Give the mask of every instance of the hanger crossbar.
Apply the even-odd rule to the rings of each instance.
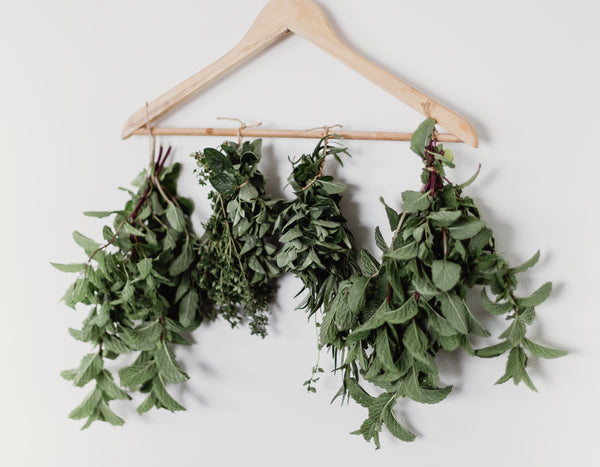
[[[239,129],[235,128],[188,128],[166,127],[150,127],[151,135],[201,136],[214,136],[235,137],[239,135],[244,137],[257,138],[287,138],[310,139],[318,139],[325,136],[325,130],[258,129],[254,128]],[[407,132],[365,131],[353,131],[331,130],[329,134],[334,134],[348,140],[368,140],[391,141],[410,141],[413,133]],[[443,142],[463,143],[464,142],[454,135],[447,133],[439,133],[437,139],[438,141]],[[134,135],[148,135],[148,129],[142,128],[133,132]]]

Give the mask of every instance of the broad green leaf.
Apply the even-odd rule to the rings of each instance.
[[[169,275],[176,276],[188,270],[194,259],[194,253],[192,248],[187,239],[182,248],[181,252],[169,266]]]
[[[116,384],[108,371],[102,370],[100,374],[97,379],[97,384],[100,389],[111,399],[116,399],[129,400],[132,398]]]
[[[396,419],[392,411],[392,407],[387,407],[383,412],[383,421],[386,427],[390,432],[394,436],[403,441],[410,442],[414,441],[416,439],[416,435],[400,424]]]
[[[82,361],[77,371],[77,374],[73,382],[75,386],[82,387],[97,376],[100,372],[102,368],[103,364],[102,357],[97,353],[90,353],[83,357]]]
[[[231,169],[232,165],[230,161],[227,157],[217,150],[212,148],[206,148],[203,152],[207,163],[211,171],[216,173]]]
[[[507,340],[506,340],[494,345],[480,349],[475,350],[475,355],[482,358],[490,358],[500,356],[513,347],[512,343]]]
[[[461,272],[461,268],[458,264],[445,260],[435,260],[432,264],[432,277],[434,285],[444,292],[451,290],[459,281]]]
[[[524,263],[516,267],[511,268],[507,269],[514,274],[522,272],[534,266],[539,261],[540,255],[540,251],[538,250],[531,258]]]
[[[93,412],[96,408],[102,399],[102,391],[96,386],[86,397],[79,406],[77,406],[74,410],[69,413],[69,418],[77,420],[85,418],[91,416]]]
[[[475,181],[479,174],[481,168],[481,164],[480,163],[476,171],[473,176],[471,176],[468,180],[461,184],[456,187],[459,191],[470,185]]]
[[[450,226],[459,219],[462,213],[459,211],[447,210],[449,211],[441,211],[431,212],[427,217],[430,222],[434,225],[440,227],[446,227]]]
[[[395,231],[397,228],[399,221],[399,214],[393,209],[387,205],[383,197],[380,197],[380,202],[384,205],[386,213],[389,223],[391,231]]]
[[[347,188],[345,184],[337,182],[327,181],[320,180],[320,184],[324,191],[329,195],[337,194],[346,191]]]
[[[68,264],[54,263],[50,263],[52,266],[60,271],[70,273],[75,273],[84,271],[86,267],[86,263]]]
[[[448,228],[448,232],[451,237],[458,240],[462,240],[471,238],[476,235],[479,231],[485,227],[485,224],[480,220],[472,217],[462,222],[454,225]]]
[[[389,249],[378,226],[375,229],[375,239],[377,247],[385,254],[389,251]]]
[[[158,399],[153,395],[155,394],[151,393],[148,396],[136,410],[140,415],[144,414],[150,410],[154,407],[155,407],[158,402]]]
[[[120,426],[124,424],[124,420],[116,415],[109,407],[105,401],[101,401],[98,407],[102,415],[103,420],[108,422],[112,425],[116,426]]]
[[[413,191],[405,191],[402,193],[403,207],[403,211],[407,213],[416,213],[427,210],[431,204],[431,197],[428,193],[424,193]]]
[[[409,244],[403,246],[395,250],[389,252],[384,255],[384,257],[402,261],[411,259],[417,257],[419,249],[419,242],[416,241]]]
[[[152,386],[153,392],[157,399],[164,408],[173,412],[176,411],[182,411],[187,410],[171,397],[166,390],[165,386],[159,376],[154,377]]]
[[[132,225],[129,223],[125,223],[124,225],[124,229],[128,234],[140,237],[144,237],[145,233]]]
[[[482,289],[481,299],[483,308],[487,311],[493,314],[498,315],[506,314],[514,309],[514,305],[509,302],[499,303],[491,301],[487,295],[486,291]]]
[[[239,196],[240,200],[247,202],[253,202],[258,198],[259,194],[257,189],[250,183],[247,183],[241,187],[239,192]]]
[[[103,218],[107,217],[111,215],[120,212],[118,211],[86,211],[82,213],[88,217]]]
[[[523,347],[533,354],[535,356],[548,359],[558,358],[567,355],[568,352],[563,350],[547,347],[536,343],[526,338],[523,341]]]
[[[418,308],[417,303],[413,295],[409,300],[404,302],[401,306],[393,310],[387,311],[378,311],[377,313],[380,318],[386,322],[392,324],[404,324],[418,314]]]
[[[184,295],[180,302],[179,309],[179,315],[182,326],[188,327],[193,324],[198,308],[199,300],[199,296],[197,291],[195,288],[191,288],[188,293]]]
[[[373,403],[374,398],[367,393],[356,381],[350,378],[347,378],[344,383],[348,391],[348,393],[352,399],[363,407],[367,408]]]
[[[142,279],[146,279],[146,278],[150,273],[152,269],[152,259],[150,258],[145,258],[143,259],[137,263],[137,267],[140,274],[139,278]]]
[[[545,301],[551,293],[552,287],[551,281],[544,284],[530,296],[522,298],[518,297],[516,298],[516,302],[519,307],[533,307],[538,305]]]
[[[455,294],[451,294],[445,293],[439,297],[442,313],[452,327],[462,334],[468,334],[468,312],[462,298]]]
[[[295,239],[303,236],[303,232],[296,228],[289,231],[280,237],[279,241],[282,243],[290,242]]]
[[[188,380],[189,376],[181,369],[175,360],[175,357],[172,351],[167,346],[166,342],[163,341],[155,353],[156,362],[159,374],[164,381],[174,383],[182,383]]]
[[[73,231],[73,237],[75,241],[78,245],[84,249],[85,253],[89,256],[96,250],[101,246],[91,239],[83,235],[77,231]]]
[[[409,375],[404,381],[403,388],[407,396],[408,397],[417,402],[429,404],[433,404],[438,403],[447,397],[452,390],[452,386],[448,386],[443,388],[431,389],[421,387],[417,377],[417,372],[413,369]]]
[[[390,345],[386,329],[384,327],[378,331],[377,336],[375,340],[375,353],[376,357],[380,360],[385,370],[386,371],[398,376],[394,377],[400,377],[399,373],[395,365],[393,357],[391,352]]]
[[[103,339],[103,346],[108,350],[117,354],[123,354],[131,352],[131,349],[118,337],[106,334]]]
[[[410,143],[410,149],[415,153],[421,156],[421,157],[425,157],[425,152],[426,148],[431,142],[431,137],[436,124],[435,120],[431,118],[428,118],[422,122],[412,135]]]
[[[228,197],[234,194],[237,188],[237,181],[234,175],[227,171],[217,173],[209,178],[210,182],[217,192],[226,197]]]
[[[74,380],[77,374],[78,369],[72,369],[68,370],[63,370],[65,371],[61,372],[61,375],[65,380],[72,381]]]
[[[414,320],[412,322],[405,331],[401,341],[414,359],[424,362],[427,366],[429,362],[426,355],[427,349],[427,337],[423,331],[419,328]]]
[[[159,339],[162,333],[162,327],[158,320],[142,323],[134,329],[123,328],[122,333],[122,338],[133,347],[137,349],[148,349],[153,348],[155,344]]]
[[[124,368],[119,371],[119,377],[121,386],[128,387],[133,390],[137,390],[142,385],[153,378],[156,373],[156,367],[154,361],[151,361],[135,363],[128,367]]]
[[[185,220],[184,215],[180,208],[175,205],[174,203],[170,202],[167,207],[166,216],[168,221],[170,225],[175,231],[179,232],[183,232],[185,227]]]
[[[364,273],[370,276],[375,274],[378,272],[380,265],[377,261],[366,249],[361,249],[360,255],[361,263],[363,267]]]

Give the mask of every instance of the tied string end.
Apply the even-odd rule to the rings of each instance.
[[[237,121],[239,124],[239,128],[238,126],[237,133],[238,145],[241,145],[242,137],[242,131],[245,129],[256,128],[262,125],[262,122],[256,123],[257,124],[248,125],[244,122],[241,120],[237,118],[225,117],[217,117],[217,120],[222,120]]]

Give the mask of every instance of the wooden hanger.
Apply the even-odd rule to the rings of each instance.
[[[237,45],[224,56],[137,111],[128,119],[122,132],[123,140],[134,134],[148,134],[147,125],[173,108],[230,70],[290,32],[297,34],[325,51],[364,77],[420,113],[435,119],[437,123],[451,133],[440,135],[439,141],[465,142],[474,147],[478,147],[478,138],[471,124],[465,119],[366,59],[345,45],[335,33],[320,8],[312,0],[271,0],[260,13],[247,33]],[[211,128],[151,128],[152,134],[207,135],[236,136],[239,130]],[[251,137],[323,137],[323,131],[243,129],[240,134]],[[409,140],[411,133],[335,131],[338,135],[351,139]]]

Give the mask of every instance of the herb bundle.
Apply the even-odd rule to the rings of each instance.
[[[472,356],[493,357],[509,352],[506,371],[497,383],[513,380],[515,384],[522,382],[535,389],[526,371],[527,353],[548,359],[563,356],[565,352],[540,345],[526,338],[526,326],[532,323],[535,313],[534,308],[548,298],[552,284],[546,283],[528,297],[516,297],[516,274],[534,265],[538,261],[539,253],[521,266],[511,268],[497,252],[491,230],[486,227],[473,200],[462,196],[462,191],[476,176],[463,185],[454,185],[445,178],[444,166],[453,166],[453,154],[435,142],[435,120],[427,119],[414,134],[410,148],[424,160],[421,191],[402,192],[403,210],[401,214],[385,205],[393,236],[391,244],[386,243],[380,231],[376,228],[376,242],[382,253],[381,264],[365,251],[361,256],[364,271],[340,285],[340,293],[326,310],[321,330],[321,342],[345,353],[343,385],[339,394],[350,397],[368,410],[368,417],[356,433],[380,446],[379,433],[383,425],[395,436],[404,441],[414,441],[415,435],[397,421],[392,409],[399,397],[429,404],[440,402],[451,392],[451,386],[441,386],[435,356],[441,350],[453,351],[460,348]],[[482,308],[495,315],[504,315],[511,324],[501,335],[502,342],[474,351],[469,340],[470,335],[485,336],[490,335],[474,317],[465,300],[467,290],[476,285],[487,287],[495,297],[492,301],[483,289]],[[360,385],[362,379],[385,390],[374,398]]]
[[[80,388],[94,380],[95,387],[85,399],[69,416],[74,419],[87,418],[84,429],[97,419],[119,426],[125,422],[108,407],[111,400],[131,398],[123,388],[148,394],[137,410],[141,414],[155,407],[173,411],[185,409],[166,392],[167,383],[181,383],[190,379],[177,362],[172,349],[175,344],[188,345],[183,334],[216,317],[199,279],[198,254],[199,239],[191,230],[189,217],[193,209],[191,201],[176,194],[176,182],[180,168],[179,164],[165,166],[170,150],[165,152],[160,148],[158,159],[132,183],[139,188],[136,192],[126,190],[131,196],[122,210],[107,212],[86,212],[88,216],[103,218],[115,215],[113,227],[106,225],[103,230],[104,244],[100,244],[77,232],[72,235],[88,256],[87,262],[78,264],[53,264],[59,271],[81,273],[63,297],[68,306],[83,305],[90,310],[81,329],[69,329],[75,339],[92,344],[96,350],[86,355],[78,368],[66,371],[61,374]],[[120,385],[103,363],[128,353],[139,353],[133,364],[119,371]]]
[[[214,189],[209,196],[212,201],[213,216],[205,223],[205,238],[199,249],[201,278],[210,300],[215,306],[217,312],[234,326],[249,318],[251,333],[264,337],[267,333],[268,307],[273,298],[275,290],[275,280],[281,273],[275,265],[275,255],[277,248],[272,237],[279,202],[271,199],[265,195],[265,178],[257,168],[261,157],[261,139],[241,144],[226,142],[220,146],[221,150],[209,148],[194,155],[198,163],[198,172],[200,184],[205,186],[208,181]]]

